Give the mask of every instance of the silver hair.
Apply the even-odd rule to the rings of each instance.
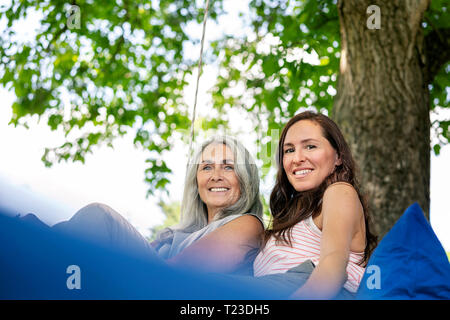
[[[178,230],[184,232],[194,232],[203,228],[208,224],[208,215],[206,205],[200,198],[197,181],[197,172],[201,156],[206,147],[212,144],[224,144],[230,149],[234,157],[234,170],[238,179],[240,188],[240,198],[232,205],[221,210],[214,216],[214,220],[218,220],[231,215],[250,213],[257,216],[262,220],[263,208],[260,196],[259,187],[260,181],[257,167],[252,157],[246,148],[236,139],[229,136],[213,136],[205,141],[196,152],[187,166],[183,197],[181,205],[180,222],[176,225],[161,231],[157,238],[162,241],[171,236],[174,230]]]

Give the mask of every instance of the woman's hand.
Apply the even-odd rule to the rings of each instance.
[[[332,299],[338,294],[346,279],[346,271],[347,259],[344,252],[335,252],[327,255],[320,259],[318,266],[316,267],[307,281],[303,286],[291,295],[290,299]]]

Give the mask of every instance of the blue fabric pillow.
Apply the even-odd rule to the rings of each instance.
[[[81,299],[86,300],[117,300],[139,299],[152,300],[260,300],[286,298],[283,292],[275,291],[256,283],[244,285],[223,275],[196,272],[171,267],[149,255],[139,251],[131,252],[105,246],[55,230],[39,222],[36,217],[29,216],[25,219],[18,219],[0,209],[0,242],[2,246],[0,250],[0,300],[20,299],[59,300]]]
[[[382,240],[371,256],[357,294],[356,299],[450,299],[450,265],[446,253],[418,204],[414,203],[404,213]]]

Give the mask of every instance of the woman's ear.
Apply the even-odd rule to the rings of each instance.
[[[341,159],[336,152],[335,161],[335,166],[340,166],[342,164],[342,160]]]

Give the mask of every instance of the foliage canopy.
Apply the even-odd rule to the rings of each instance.
[[[186,32],[190,24],[201,24],[204,2],[187,0],[139,1],[120,0],[110,1],[77,0],[70,4],[65,1],[12,0],[0,8],[2,35],[0,39],[0,85],[14,91],[17,98],[13,105],[12,125],[25,125],[34,114],[46,121],[51,130],[63,130],[68,140],[63,145],[46,149],[42,159],[48,167],[61,160],[84,162],[87,153],[92,152],[94,146],[105,143],[111,146],[115,138],[135,130],[134,145],[149,151],[145,178],[149,185],[149,194],[166,186],[170,170],[163,159],[175,139],[187,138],[179,133],[190,128],[189,108],[183,96],[183,90],[187,85],[187,77],[192,74],[197,62],[185,57],[194,43],[198,43],[200,36],[194,38]],[[211,91],[213,107],[220,116],[205,121],[203,129],[226,126],[226,114],[232,108],[238,108],[250,116],[256,131],[268,133],[274,129],[280,130],[285,122],[301,108],[313,108],[331,113],[339,70],[340,46],[339,22],[335,0],[250,0],[248,12],[240,15],[250,31],[244,36],[225,34],[212,43],[206,62],[219,61],[219,76]],[[433,0],[422,24],[424,36],[431,35],[429,45],[435,41],[449,38],[450,16],[444,0]],[[450,66],[447,61],[443,67],[430,70],[429,85],[431,97],[430,110],[449,107],[448,91]],[[17,31],[24,19],[34,14],[39,16],[39,26],[28,40],[17,36]],[[440,119],[432,125],[440,142],[433,147],[437,154],[441,145],[449,142],[448,120]],[[264,151],[277,141],[259,136],[259,149],[258,158],[262,160],[264,175],[270,169],[271,159],[264,156]],[[209,20],[216,21],[226,14],[222,0],[211,1]],[[72,29],[67,22],[71,17],[74,4],[79,10],[79,27]],[[245,89],[237,91],[227,90],[239,86]]]

